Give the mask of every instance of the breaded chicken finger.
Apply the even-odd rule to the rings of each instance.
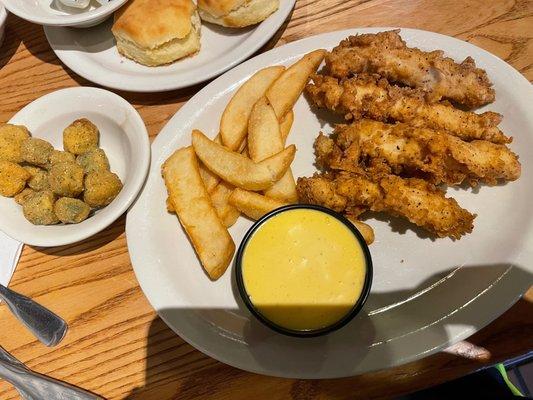
[[[485,71],[476,67],[474,60],[468,56],[460,65],[450,58],[444,56],[441,50],[426,52],[416,48],[409,48],[399,35],[399,29],[375,34],[364,34],[350,37],[342,41],[326,58],[326,65],[330,74],[338,78],[346,78],[352,75],[364,72],[377,73],[393,82],[397,82],[415,88],[423,89],[426,93],[429,101],[437,101],[443,98],[451,100],[470,108],[475,108],[493,102],[495,98],[495,93]]]
[[[461,110],[444,103],[428,103],[425,99],[422,91],[409,88],[402,88],[390,85],[386,79],[380,79],[377,75],[362,74],[353,78],[340,81],[336,78],[322,75],[315,75],[312,82],[306,87],[306,91],[311,101],[318,107],[328,109],[344,116],[348,120],[366,117],[383,121],[391,119],[401,122],[407,122],[412,125],[423,126],[439,130],[444,130],[466,141],[475,140],[486,140],[496,143],[509,143],[512,139],[506,136],[497,126],[501,121],[501,115],[494,112],[485,112],[481,114]]]
[[[317,204],[332,208],[338,211],[344,211],[351,215],[358,215],[367,210],[382,212],[405,218],[439,237],[448,237],[459,240],[462,235],[472,232],[475,215],[460,207],[458,203],[452,198],[447,198],[443,191],[423,180],[414,178],[405,179],[393,175],[375,176],[368,176],[364,174],[348,173],[334,174],[317,174],[310,178],[299,178],[297,186],[300,200],[305,203]]]
[[[335,131],[335,142],[343,152],[341,157],[335,160],[341,167],[347,164],[350,157],[352,164],[358,165],[364,157],[382,160],[390,166],[395,174],[415,174],[419,171],[426,175],[435,184],[445,183],[451,185],[458,185],[465,181],[475,185],[479,182],[495,184],[499,181],[513,181],[519,178],[521,173],[521,166],[516,155],[506,146],[480,140],[466,142],[446,133],[425,128],[413,127],[407,124],[388,124],[372,120],[364,119],[349,125],[338,125]],[[317,154],[324,145],[319,143]],[[319,159],[325,157],[319,154]]]

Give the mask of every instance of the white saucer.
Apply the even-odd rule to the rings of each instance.
[[[12,13],[23,19],[33,23],[48,26],[70,26],[80,28],[84,28],[97,25],[106,19],[122,6],[128,0],[114,0],[102,6],[96,2],[91,2],[87,9],[79,9],[65,6],[58,0],[6,0],[4,2],[6,7]]]
[[[251,56],[265,44],[279,29],[292,11],[295,0],[280,1],[280,8],[274,14],[257,26],[243,29],[234,29],[226,28],[203,22],[201,30],[201,49],[198,54],[166,66],[156,67],[149,67],[138,64],[120,55],[117,50],[111,28],[113,21],[110,19],[100,25],[82,30],[60,27],[44,27],[46,36],[53,50],[62,62],[79,75],[95,83],[114,89],[138,92],[156,92],[173,90],[194,85],[217,76]]]
[[[115,94],[103,89],[88,87],[75,87],[55,91],[38,98],[19,111],[8,123],[27,126],[34,137],[49,141],[57,149],[62,149],[63,130],[76,119],[85,117],[92,121],[100,130],[100,145],[109,158],[111,170],[119,176],[124,186],[116,198],[106,207],[97,211],[86,220],[78,224],[41,226],[31,224],[24,216],[21,208],[12,198],[0,197],[0,230],[18,241],[35,246],[49,247],[65,245],[83,240],[103,230],[121,216],[135,200],[144,183],[150,163],[150,146],[145,125],[139,114],[126,100]]]

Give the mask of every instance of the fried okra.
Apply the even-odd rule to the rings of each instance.
[[[27,183],[30,188],[38,191],[45,190],[49,188],[49,175],[47,171],[38,167],[28,165],[22,167],[30,174],[30,178]]]
[[[74,163],[76,159],[74,155],[71,153],[64,151],[57,150],[53,150],[49,158],[49,167],[59,163]]]
[[[97,127],[90,121],[87,119],[83,118],[75,121],[64,130],[63,135],[63,146],[65,150],[75,155],[80,155],[98,147],[99,139],[99,132]]]
[[[26,188],[16,195],[14,197],[15,202],[20,205],[23,205],[36,191],[30,188]]]
[[[82,167],[75,163],[61,163],[51,166],[49,174],[49,180],[50,188],[56,195],[67,197],[76,197],[81,194],[84,188],[84,172]]]
[[[19,165],[10,161],[0,160],[0,195],[8,197],[13,197],[22,191],[25,187],[27,182],[31,177],[29,172]]]
[[[48,142],[44,140],[36,138],[28,138],[22,142],[21,147],[22,159],[26,162],[33,165],[39,166],[44,168],[48,166],[49,158],[54,149],[52,145]]]
[[[29,196],[22,206],[24,215],[28,221],[35,225],[51,225],[59,223],[59,220],[55,214],[54,210],[55,196],[49,189],[45,191],[36,192]]]
[[[30,137],[30,134],[26,127],[18,125],[5,124],[5,125],[0,126],[0,159],[17,163],[23,162],[21,150],[21,145],[23,141]]]
[[[65,151],[55,150],[49,142],[36,138],[32,138],[30,132],[23,126],[0,124],[0,195],[14,198],[16,203],[22,206],[24,215],[29,222],[36,225],[52,225],[61,222],[68,224],[80,223],[89,217],[92,208],[105,207],[113,201],[122,189],[123,185],[119,177],[110,171],[109,161],[104,151],[99,148],[99,132],[97,127],[85,117],[75,121],[63,130],[63,143]]]
[[[116,174],[109,171],[98,171],[87,174],[85,181],[84,201],[91,207],[96,208],[106,206],[112,202],[122,189],[122,183],[120,179]]]
[[[77,157],[76,160],[77,163],[84,168],[85,173],[89,173],[94,172],[101,170],[105,170],[109,171],[110,167],[108,159],[105,153],[102,149],[98,148],[89,151]]]
[[[61,222],[69,224],[74,224],[79,223],[85,220],[89,215],[91,208],[87,204],[82,201],[78,199],[71,198],[63,197],[58,199],[54,205],[54,212]]]

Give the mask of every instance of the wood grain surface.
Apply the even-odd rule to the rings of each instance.
[[[26,247],[11,284],[12,288],[39,301],[65,318],[71,326],[67,336],[58,348],[49,349],[37,342],[10,314],[4,305],[0,305],[0,344],[34,370],[86,388],[108,399],[291,399],[300,400],[322,399],[389,398],[449,380],[484,366],[525,352],[533,348],[533,290],[502,316],[470,338],[449,350],[397,368],[346,379],[314,381],[279,379],[248,373],[224,365],[200,353],[175,335],[156,315],[139,288],[128,257],[123,217],[107,229],[89,240],[74,245],[50,249]],[[365,26],[398,26],[425,29],[461,38],[477,45],[506,60],[529,79],[533,81],[533,0],[299,0],[289,20],[265,48],[269,48],[322,32]],[[6,121],[21,108],[38,97],[60,88],[91,84],[73,73],[61,64],[48,45],[42,28],[9,15],[5,41],[0,50],[0,122]],[[160,94],[138,94],[118,92],[137,107],[147,125],[151,138],[155,137],[170,117],[203,86],[199,85],[188,89]],[[0,400],[18,399],[17,392],[9,385],[0,380]]]

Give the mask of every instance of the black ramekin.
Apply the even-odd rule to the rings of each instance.
[[[235,260],[235,268],[236,280],[240,296],[251,313],[266,326],[279,333],[295,337],[314,337],[324,335],[334,331],[345,325],[358,314],[366,301],[370,292],[373,275],[373,268],[371,256],[368,247],[361,234],[350,221],[340,214],[328,208],[316,205],[298,204],[294,204],[278,208],[265,215],[255,223],[246,233],[239,247]],[[286,211],[296,209],[309,209],[324,212],[334,217],[348,227],[360,244],[365,258],[366,270],[365,280],[361,294],[359,298],[350,311],[341,319],[332,325],[318,329],[312,330],[293,330],[280,326],[263,316],[250,300],[245,288],[242,271],[242,260],[247,243],[258,228],[270,218]]]

